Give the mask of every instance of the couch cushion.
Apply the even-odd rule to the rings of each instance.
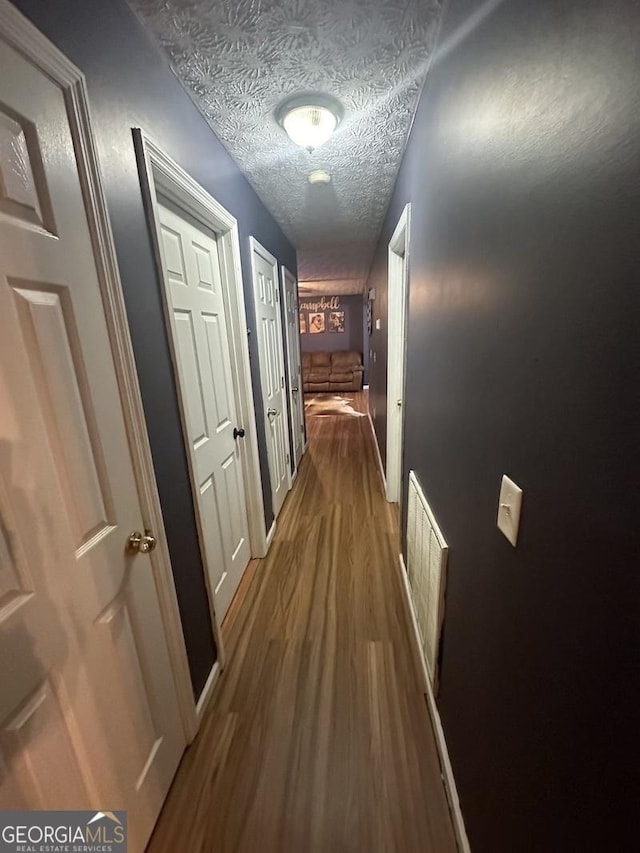
[[[315,370],[318,368],[330,368],[331,362],[331,353],[327,352],[315,352],[311,354],[311,369]]]
[[[339,373],[343,373],[353,368],[361,365],[361,357],[359,352],[346,351],[344,352],[333,352],[331,361],[332,371]]]

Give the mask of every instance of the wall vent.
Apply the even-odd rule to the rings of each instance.
[[[440,636],[444,613],[444,604],[448,547],[425,496],[415,472],[411,471],[409,477],[408,509],[407,514],[407,573],[412,600],[424,655],[433,690],[437,693],[438,679],[438,657]]]

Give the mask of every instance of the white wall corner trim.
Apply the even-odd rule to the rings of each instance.
[[[420,661],[423,678],[423,687],[426,697],[439,756],[443,779],[448,800],[455,834],[460,853],[471,853],[470,846],[461,809],[452,767],[449,756],[445,736],[433,691],[426,661],[422,647],[416,614],[413,605],[406,567],[403,557],[400,553],[397,566],[400,574],[405,603],[409,614],[412,626],[412,640],[414,644]]]

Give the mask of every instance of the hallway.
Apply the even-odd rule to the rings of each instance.
[[[280,516],[276,536],[268,557],[260,562],[227,634],[227,664],[194,745],[186,753],[148,848],[151,853],[173,853],[178,850],[277,853],[345,851],[373,853],[448,853],[456,848],[434,742],[397,572],[397,526],[382,493],[364,394],[347,395],[347,405],[312,404],[307,411],[309,446],[293,489]]]

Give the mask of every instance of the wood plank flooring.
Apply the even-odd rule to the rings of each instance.
[[[385,501],[377,469],[364,394],[342,395],[352,403],[338,414],[328,414],[325,403],[308,407],[309,450],[278,521],[277,533],[267,558],[259,562],[228,627],[226,665],[196,741],[185,755],[148,849],[152,853],[220,853],[453,853],[456,848],[432,731],[414,655],[396,566],[397,522]]]

